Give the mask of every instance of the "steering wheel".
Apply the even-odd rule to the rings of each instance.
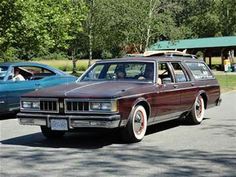
[[[145,77],[144,74],[139,74],[135,76],[134,79],[138,79],[142,77],[146,78]]]
[[[159,75],[163,75],[169,71],[165,70],[164,72]]]

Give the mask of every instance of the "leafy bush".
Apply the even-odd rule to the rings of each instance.
[[[112,54],[110,51],[104,50],[103,50],[101,54],[102,59],[111,59],[113,55]]]
[[[202,51],[198,51],[196,54],[197,58],[203,58],[203,52]]]
[[[72,69],[72,67],[68,65],[64,65],[60,66],[57,68],[65,72],[66,71],[71,71]]]
[[[63,71],[72,71],[72,61],[67,59],[65,60],[45,60],[39,59],[41,60],[34,61],[36,62],[48,65],[59,69]],[[77,67],[76,68],[77,71],[85,71],[87,69],[88,65],[88,60],[78,60],[76,64]]]
[[[5,61],[13,61],[17,60],[18,54],[18,50],[12,47],[11,47],[5,52],[0,54],[2,55],[0,57],[1,57],[0,61],[4,62]]]
[[[88,66],[84,65],[77,64],[77,70],[80,71],[84,71],[88,68],[86,67]]]

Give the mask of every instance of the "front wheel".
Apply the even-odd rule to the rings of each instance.
[[[147,129],[147,116],[146,111],[143,106],[139,105],[135,107],[133,112],[125,128],[122,129],[122,136],[123,140],[129,143],[133,143],[141,141],[144,137]]]
[[[202,121],[204,117],[205,110],[203,97],[200,94],[196,99],[193,107],[190,113],[189,114],[188,118],[189,118],[190,123],[195,124],[200,124]]]
[[[49,128],[45,126],[41,126],[41,131],[44,136],[49,139],[58,139],[64,136],[65,132],[66,131],[60,131],[52,130]]]

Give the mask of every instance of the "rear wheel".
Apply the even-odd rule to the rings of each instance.
[[[58,131],[52,130],[49,128],[45,126],[41,126],[41,131],[44,136],[49,139],[58,139],[64,136],[65,132],[66,131]]]
[[[203,97],[200,94],[196,99],[193,107],[190,113],[189,114],[188,118],[190,122],[190,123],[195,124],[200,124],[202,121],[204,117],[205,109]]]
[[[147,126],[147,116],[146,111],[143,106],[139,105],[137,106],[136,106],[125,128],[122,129],[122,136],[123,140],[129,143],[133,143],[141,141],[144,137],[146,132]]]

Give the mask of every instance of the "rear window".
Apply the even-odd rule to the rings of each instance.
[[[209,79],[215,78],[214,77],[207,66],[206,65],[205,63],[191,62],[187,62],[186,64],[189,68],[191,71],[193,75],[196,80]]]

